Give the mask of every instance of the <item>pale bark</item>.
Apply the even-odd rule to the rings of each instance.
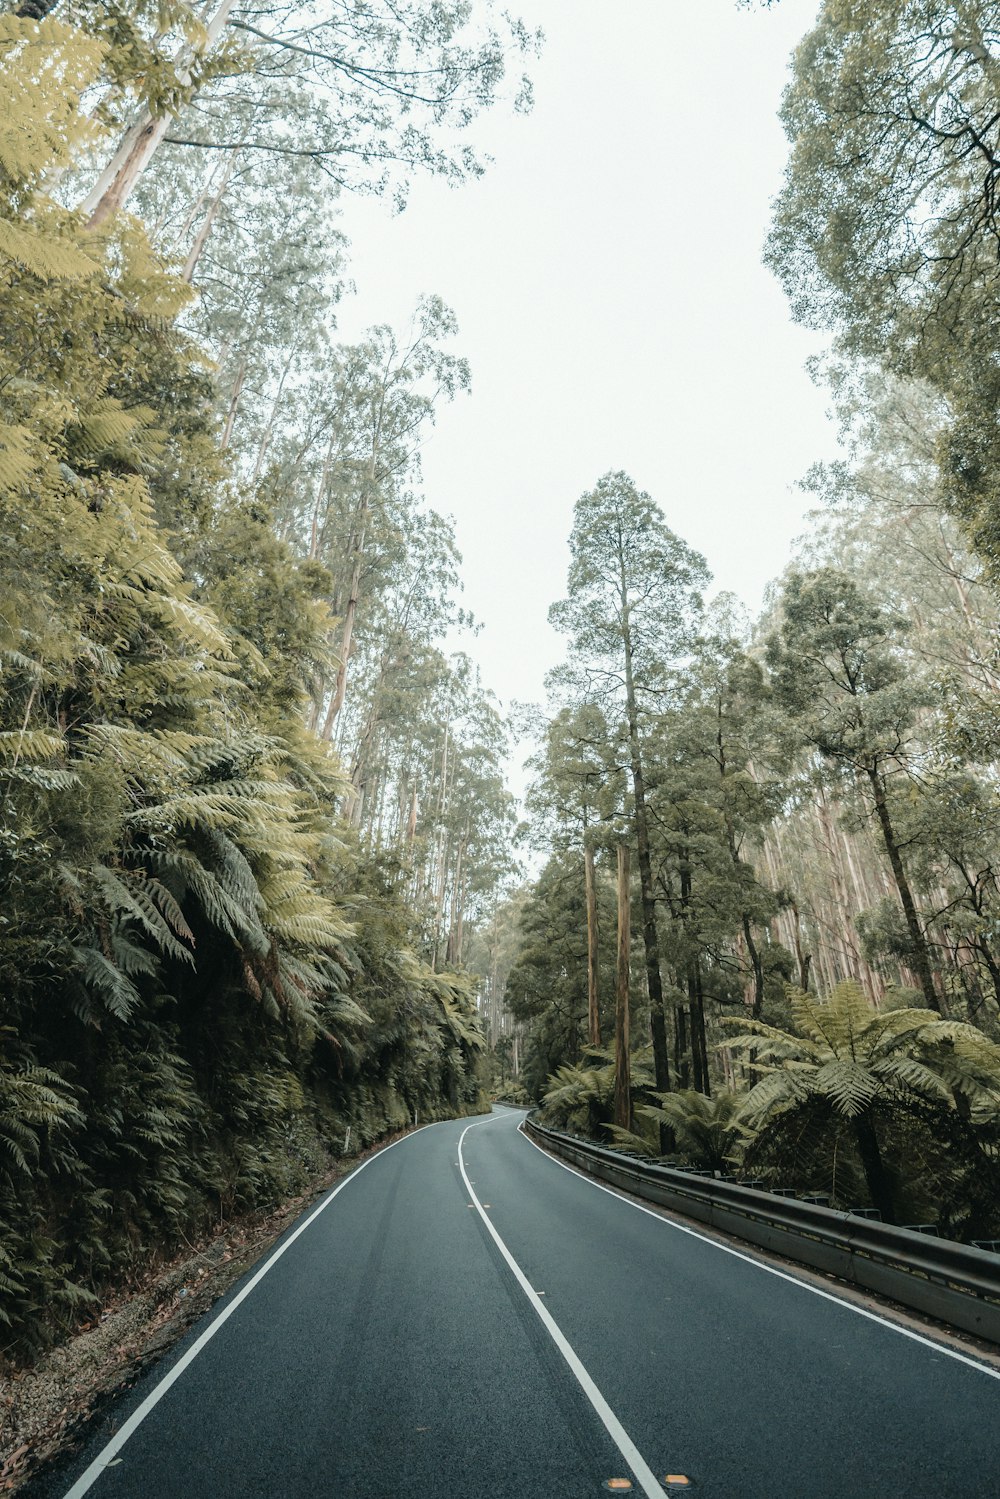
[[[328,741],[332,738],[334,725],[345,701],[349,658],[352,650],[353,634],[359,596],[365,532],[368,517],[367,504],[361,516],[361,532],[354,559],[349,595],[345,612],[339,652],[339,664],[334,691],[324,722],[322,737]]]
[[[443,740],[441,774],[437,810],[438,835],[437,846],[437,888],[435,902],[435,912],[432,957],[432,970],[437,971],[437,964],[444,899],[448,849],[448,835],[442,824],[447,801],[449,754],[449,730],[446,724]]]
[[[333,725],[344,703],[355,621],[359,597],[361,573],[364,560],[364,551],[371,514],[371,505],[376,479],[385,409],[385,384],[383,380],[378,409],[372,431],[372,442],[367,471],[367,480],[356,525],[354,529],[354,547],[350,591],[345,612],[340,652],[340,661],[334,693],[324,726],[323,738],[330,739]]]
[[[310,532],[309,559],[314,561],[318,555],[320,538],[319,513],[328,493],[330,472],[331,473],[336,435],[335,430],[331,432],[323,463],[311,520]]]
[[[286,381],[295,359],[297,351],[293,348],[284,365],[265,429],[260,442],[251,481],[252,485],[257,483],[273,438]]]
[[[226,451],[230,443],[237,413],[241,394],[247,373],[248,359],[244,354],[239,363],[236,376],[231,394],[229,406],[220,444],[221,451]]]
[[[233,170],[240,153],[238,147],[228,153],[228,158],[220,184],[211,201],[193,240],[181,274],[184,281],[191,285],[196,267],[209,238],[220,208],[225,197]]]
[[[838,831],[835,827],[824,792],[820,790],[816,805],[817,814],[824,840],[823,846],[827,856],[830,884],[834,899],[834,919],[832,927],[836,937],[838,963],[841,969],[840,978],[859,980],[862,976],[862,959],[855,942],[850,915],[851,907],[846,887],[844,869],[840,851]]]
[[[88,216],[89,227],[97,227],[125,205],[163,140],[173,117],[168,114],[155,115],[145,106],[128,129],[98,179],[78,208]],[[235,0],[222,0],[207,26],[206,40],[199,48],[184,46],[174,60],[177,76],[182,86],[190,85],[195,61],[213,48],[221,35],[235,4]]]
[[[891,819],[883,780],[877,770],[871,769],[867,774],[883,839],[902,907],[913,954],[913,964],[927,1006],[940,1013],[942,1008],[933,979],[926,937],[920,922]]]
[[[455,864],[452,877],[452,896],[450,906],[448,934],[446,946],[446,962],[450,965],[457,962],[457,936],[461,920],[461,894],[463,875],[463,864],[466,834],[459,838],[455,859]]]

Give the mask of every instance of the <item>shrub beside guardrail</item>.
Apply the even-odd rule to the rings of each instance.
[[[529,1117],[525,1127],[538,1142],[589,1174],[640,1197],[793,1260],[825,1272],[983,1338],[1000,1344],[1000,1255],[764,1190],[634,1159],[544,1127]]]

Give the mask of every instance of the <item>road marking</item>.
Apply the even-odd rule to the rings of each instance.
[[[63,1499],[82,1499],[105,1470],[119,1461],[117,1454],[180,1376],[291,1245],[331,1203],[337,1195],[369,1165],[384,1156],[388,1150],[412,1138],[415,1134],[436,1126],[432,1123],[422,1126],[390,1144],[361,1163],[331,1191],[305,1221],[296,1228],[222,1312],[215,1318],[186,1353],[166,1374],[65,1495]]]
[[[463,1146],[468,1131],[479,1126],[474,1124],[467,1127],[460,1136],[458,1149],[459,1167],[464,1181],[482,1220],[515,1278],[569,1367],[648,1499],[663,1499],[664,1490],[649,1467],[557,1324],[536,1293],[485,1211],[471,1185],[464,1165]]]
[[[610,1195],[618,1201],[645,1214],[666,1227],[675,1229],[795,1286],[876,1323],[928,1348],[966,1365],[995,1380],[1000,1380],[1000,1371],[906,1327],[880,1314],[768,1264],[764,1261],[719,1241],[688,1226],[666,1218],[547,1152],[526,1134],[522,1121],[516,1131],[547,1160],[568,1171],[590,1185]]]

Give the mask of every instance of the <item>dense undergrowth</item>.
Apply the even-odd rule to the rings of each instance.
[[[663,1128],[672,1146],[670,1159],[704,1169],[747,1176],[765,1186],[825,1194],[833,1207],[874,1206],[887,1222],[930,1224],[950,1238],[992,1240],[1000,1237],[1000,1048],[974,1027],[908,1006],[873,1008],[858,985],[845,982],[827,998],[792,992],[789,1021],[783,1027],[749,1019],[731,1019],[729,1045],[751,1064],[734,1087],[719,1087],[710,1095],[691,1089],[662,1093],[653,1088],[648,1054],[633,1055],[631,1130],[614,1124],[614,1062],[610,1053],[591,1048],[579,1065],[563,1064],[550,1080],[539,1116],[544,1123],[646,1155],[659,1156]]]
[[[309,682],[330,655],[330,575],[277,538],[267,511],[220,452],[210,367],[176,321],[191,293],[128,216],[93,227],[46,195],[92,129],[80,96],[99,82],[107,46],[68,24],[0,17],[0,119],[17,125],[0,131],[0,1269],[0,1352],[18,1359],[67,1330],[100,1296],[216,1222],[292,1196],[351,1129],[354,1148],[411,1123],[482,1108],[482,1043],[470,981],[457,972],[433,972],[406,896],[406,864],[366,849],[340,814],[346,781],[331,747],[304,728]]]

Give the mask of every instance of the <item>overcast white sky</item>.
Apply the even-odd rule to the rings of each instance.
[[[522,0],[511,7],[547,32],[545,51],[533,68],[537,104],[528,116],[498,115],[475,128],[496,161],[484,179],[458,190],[418,181],[404,215],[393,218],[388,204],[355,201],[344,209],[358,293],[343,309],[342,334],[352,339],[370,322],[406,323],[420,293],[439,293],[457,312],[461,332],[455,348],[471,361],[474,392],[442,411],[424,456],[426,495],[435,508],[454,515],[464,561],[465,601],[485,626],[470,648],[499,699],[541,699],[543,674],[562,654],[561,640],[546,625],[547,607],[564,593],[572,506],[609,469],[623,468],[660,503],[672,528],[706,555],[718,587],[734,590],[755,610],[765,585],[783,566],[807,504],[795,484],[811,463],[836,448],[824,398],[802,368],[819,341],[790,323],[783,292],[759,263],[772,199],[780,184],[786,145],[776,115],[791,50],[815,17],[817,0],[784,0],[771,10],[743,10],[732,0]]]

